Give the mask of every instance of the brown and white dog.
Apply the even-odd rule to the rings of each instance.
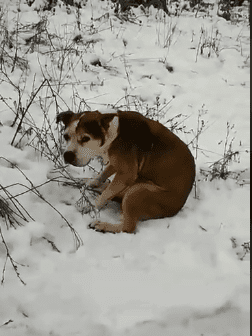
[[[137,112],[131,112],[117,111],[117,113],[108,113],[102,114],[98,111],[75,113],[68,111],[58,114],[56,122],[63,122],[65,129],[64,135],[67,145],[64,155],[65,162],[78,167],[86,166],[91,159],[101,155],[108,164],[104,171],[95,179],[90,179],[89,186],[96,188],[103,185],[107,178],[114,174],[114,178],[97,198],[95,205],[98,210],[104,207],[109,200],[116,200],[121,202],[122,214],[122,219],[119,225],[96,221],[89,226],[101,232],[134,232],[137,222],[149,219],[171,217],[178,213],[185,203],[194,183],[195,175],[195,166],[194,159],[186,144],[159,122],[147,118]]]

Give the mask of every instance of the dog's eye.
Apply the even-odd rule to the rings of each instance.
[[[89,141],[91,139],[87,136],[83,136],[85,137],[81,138],[81,143],[84,143]]]
[[[65,141],[69,141],[70,138],[68,134],[64,134],[63,136],[65,140]]]

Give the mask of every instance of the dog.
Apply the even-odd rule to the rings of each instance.
[[[66,163],[79,167],[86,166],[94,157],[101,156],[107,164],[105,169],[96,179],[89,179],[88,186],[96,188],[102,186],[109,177],[115,174],[114,178],[95,200],[95,209],[100,210],[111,200],[121,202],[122,218],[119,224],[96,221],[90,224],[90,228],[103,232],[117,233],[122,232],[133,233],[138,222],[142,220],[170,217],[176,215],[184,205],[193,186],[195,178],[195,161],[186,144],[178,137],[159,122],[150,119],[137,112],[119,111],[112,113],[102,113],[98,111],[74,113],[70,111],[63,112],[57,115],[56,122],[61,122],[65,125],[64,138],[67,146],[63,156]]]

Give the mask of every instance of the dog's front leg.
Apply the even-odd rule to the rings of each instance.
[[[130,183],[129,179],[125,179],[125,177],[117,174],[114,179],[107,187],[100,196],[96,199],[95,204],[96,209],[99,210],[103,208],[109,200],[126,190],[129,186],[128,184]],[[112,224],[105,222],[95,221],[89,225],[89,227],[98,231],[103,232],[107,232],[118,233],[123,231],[123,225],[122,223],[118,224]]]
[[[131,182],[131,180],[128,176],[126,177],[122,175],[117,174],[114,179],[106,188],[98,198],[96,199],[95,204],[96,209],[99,210],[103,208],[109,200],[110,200],[119,194],[120,194],[134,182],[133,179]]]
[[[99,188],[105,181],[106,183],[107,178],[114,174],[115,172],[113,166],[109,165],[110,166],[106,167],[104,171],[97,177],[93,179],[90,179],[86,184],[87,187],[90,188]]]

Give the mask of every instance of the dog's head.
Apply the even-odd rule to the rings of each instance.
[[[87,165],[91,160],[97,156],[105,156],[111,144],[118,134],[118,126],[119,122],[118,117],[115,113],[111,113],[102,114],[98,111],[90,112],[83,112],[75,114],[71,111],[67,111],[59,114],[56,119],[56,123],[63,122],[65,127],[64,134],[64,138],[66,142],[66,148],[63,155],[65,162],[79,167]]]

